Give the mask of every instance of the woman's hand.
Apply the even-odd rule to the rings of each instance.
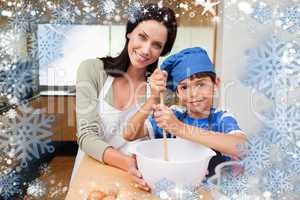
[[[178,130],[181,124],[174,114],[171,109],[166,106],[162,105],[158,104],[160,105],[153,105],[154,113],[154,117],[156,122],[159,127],[173,134],[177,132],[175,131]]]
[[[117,198],[118,194],[118,191],[119,193],[118,189],[111,189],[110,191],[106,192],[102,190],[95,190],[89,193],[89,195],[87,199],[88,200],[115,200],[119,198]]]
[[[146,191],[150,191],[150,189],[146,182],[143,180],[142,175],[138,169],[137,170],[136,156],[134,155],[133,154],[129,162],[128,172],[131,176],[133,181],[135,182],[135,186]]]
[[[167,78],[168,75],[166,71],[162,71],[157,68],[152,74],[149,78],[150,85],[151,89],[151,97],[155,97],[155,98],[159,97],[160,93],[165,91],[166,90],[166,86]]]

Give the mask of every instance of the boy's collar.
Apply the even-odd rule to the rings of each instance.
[[[190,117],[188,113],[186,108],[184,106],[185,110],[184,113],[185,117],[187,117],[191,119],[198,120],[206,120],[210,117],[209,116],[202,118],[196,118]],[[215,113],[216,109],[213,107],[211,107],[210,111],[210,115],[213,115],[211,114]]]

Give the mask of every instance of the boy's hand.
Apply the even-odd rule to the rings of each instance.
[[[178,120],[174,114],[171,109],[170,110],[167,106],[161,105],[155,105],[153,106],[154,110],[154,117],[157,124],[160,128],[162,128],[168,132],[174,134],[174,130],[175,132],[177,128],[178,129],[180,121]]]
[[[159,97],[160,93],[165,91],[166,89],[167,76],[168,76],[166,71],[162,71],[157,68],[152,74],[149,78],[150,85],[151,89],[151,97]]]

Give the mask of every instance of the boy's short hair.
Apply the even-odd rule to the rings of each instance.
[[[209,77],[214,84],[216,83],[216,74],[211,72],[200,72],[195,74],[194,74],[190,77],[188,78],[193,79],[194,77],[197,78]]]

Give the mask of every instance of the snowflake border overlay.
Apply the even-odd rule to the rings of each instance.
[[[5,151],[15,155],[20,161],[20,166],[25,169],[28,165],[28,162],[34,159],[39,159],[42,154],[49,153],[54,153],[55,149],[51,142],[51,137],[53,134],[50,129],[55,119],[55,116],[46,116],[44,113],[44,109],[35,109],[28,107],[23,106],[20,113],[15,118],[6,120],[7,125],[6,129],[0,138],[0,148]]]

